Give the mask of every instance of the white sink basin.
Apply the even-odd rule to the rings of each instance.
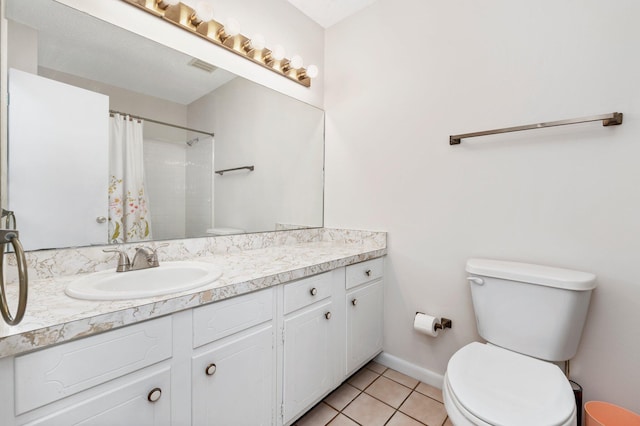
[[[70,283],[64,291],[68,296],[79,299],[92,300],[121,300],[150,297],[180,292],[209,284],[217,280],[222,274],[220,270],[212,265],[201,262],[180,261],[176,262],[164,262],[158,267],[126,272],[116,272],[112,270],[93,273],[82,277]]]

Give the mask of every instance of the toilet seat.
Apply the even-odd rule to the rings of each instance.
[[[464,347],[454,354],[449,362],[445,379],[445,405],[448,411],[455,411],[452,420],[456,417],[467,420],[468,424],[506,426],[554,426],[575,425],[576,409],[572,388],[563,373],[556,365],[507,350],[493,345],[474,342]]]

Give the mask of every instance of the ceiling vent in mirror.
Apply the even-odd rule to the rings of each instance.
[[[215,66],[206,62],[196,58],[194,58],[187,64],[189,65],[196,68],[200,69],[208,73],[212,73],[216,70]]]
[[[240,33],[240,24],[235,20],[230,18],[223,24],[213,19],[214,13],[213,9],[208,1],[199,1],[195,9],[177,0],[122,0],[158,17],[168,21],[177,26],[264,67],[306,87],[310,87],[312,79],[317,77],[319,71],[317,66],[311,64],[305,68],[301,57],[297,55],[290,59],[286,59],[283,46],[276,45],[272,50],[266,47],[264,37],[258,33],[251,38]],[[201,68],[199,64],[191,63],[196,67]]]

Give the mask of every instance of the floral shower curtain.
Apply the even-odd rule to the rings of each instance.
[[[141,120],[134,120],[129,117],[114,113],[110,120],[110,161],[109,171],[110,175],[109,190],[109,242],[114,243],[120,243],[147,240],[152,239],[148,199],[145,191],[143,159],[143,124]]]

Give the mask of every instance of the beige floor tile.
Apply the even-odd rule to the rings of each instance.
[[[324,426],[335,417],[339,412],[335,410],[322,402],[315,406],[312,410],[307,413],[300,419],[295,423],[298,426]]]
[[[410,377],[399,372],[389,368],[385,371],[383,375],[403,385],[413,389],[419,382],[418,380]]]
[[[381,426],[385,424],[389,418],[393,415],[395,410],[391,407],[379,401],[365,393],[361,393],[354,401],[343,410],[343,413],[360,424],[370,426]]]
[[[424,424],[415,420],[408,416],[398,411],[394,415],[391,419],[385,426],[424,426]]]
[[[444,424],[442,425],[445,426],[453,426],[453,424],[450,419],[450,418],[447,417],[447,418]]]
[[[397,409],[404,401],[411,392],[411,389],[383,376],[379,376],[366,390],[366,393]]]
[[[344,415],[340,414],[327,425],[329,426],[360,426],[355,422]]]
[[[357,388],[363,390],[372,383],[375,379],[379,377],[377,373],[365,368],[363,368],[357,373],[348,380],[348,383]]]
[[[442,425],[447,415],[444,405],[432,399],[417,392],[413,392],[402,405],[399,410],[408,415],[430,426],[435,426]]]
[[[379,374],[383,374],[387,367],[374,361],[370,361],[365,367]]]
[[[347,383],[344,383],[324,399],[323,401],[332,407],[337,410],[340,411],[349,404],[352,400],[356,398],[361,391]]]
[[[443,396],[441,390],[430,385],[420,382],[415,390],[440,402],[443,402]]]

